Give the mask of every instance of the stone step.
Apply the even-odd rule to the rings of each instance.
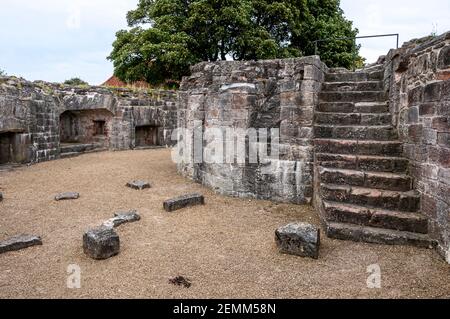
[[[314,136],[317,138],[344,139],[361,140],[366,140],[387,141],[394,140],[398,138],[398,132],[390,126],[346,126],[324,125],[314,126]]]
[[[317,108],[318,112],[345,113],[389,113],[389,108],[388,103],[384,102],[381,103],[377,102],[361,102],[357,103],[345,102],[320,102]]]
[[[329,153],[342,154],[365,155],[373,155],[377,156],[384,155],[390,157],[399,157],[402,153],[403,144],[398,141],[372,141],[370,140],[364,141],[341,139],[324,139],[316,138],[314,141],[316,153]]]
[[[362,82],[327,82],[323,83],[322,87],[322,91],[333,92],[357,91],[383,91],[383,81],[364,81]]]
[[[71,158],[76,157],[82,154],[83,153],[77,152],[71,152],[67,153],[61,153],[60,156],[61,159],[67,158]]]
[[[384,69],[385,69],[383,64],[373,64],[375,65],[367,66],[366,66],[360,70],[357,70],[357,72],[360,71],[367,72],[384,71]]]
[[[332,184],[340,184],[385,190],[396,191],[410,191],[412,188],[412,178],[406,175],[402,174],[379,172],[368,172],[357,170],[319,167],[319,172],[321,183]]]
[[[404,173],[408,172],[409,162],[406,158],[396,157],[372,156],[341,154],[319,153],[315,154],[318,165],[325,167],[360,170],[381,172]]]
[[[378,228],[382,228],[426,234],[428,233],[428,220],[422,214],[376,209],[366,207],[357,205],[335,202],[324,201],[323,203],[327,221],[330,222],[346,223],[351,224]]]
[[[402,192],[360,187],[355,186],[331,184],[327,184],[321,183],[320,187],[322,199],[329,201],[340,202],[365,206],[375,208],[406,212],[416,212],[419,210],[420,202],[420,195],[415,191]]]
[[[384,71],[382,70],[378,70],[380,71],[368,72],[360,72],[338,73],[329,73],[325,75],[325,82],[350,82],[373,81],[382,81],[384,76]]]
[[[425,248],[434,248],[437,244],[428,235],[394,230],[360,226],[342,223],[329,223],[327,226],[327,236],[331,238],[342,240],[351,240],[357,242],[363,242],[377,244],[400,245],[410,245]]]
[[[342,92],[322,92],[318,94],[320,102],[355,102],[353,103],[362,102],[385,102],[387,99],[386,93],[381,91],[364,91]]]
[[[104,147],[100,144],[94,143],[90,144],[65,144],[61,145],[61,154],[66,153],[77,153],[75,152],[82,153],[102,148]]]
[[[392,121],[392,117],[390,113],[342,113],[320,112],[315,112],[315,123],[318,124],[346,125],[390,125]]]

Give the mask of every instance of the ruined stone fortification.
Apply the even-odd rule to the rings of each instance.
[[[171,134],[176,125],[177,96],[175,92],[167,91],[136,91],[124,89],[112,89],[101,87],[72,87],[42,82],[28,82],[22,79],[4,76],[0,81],[0,164],[8,163],[34,163],[77,154],[84,151],[103,150],[122,150],[148,146],[172,146]]]
[[[428,39],[418,45],[413,42],[409,43],[399,50],[391,50],[387,56],[385,66],[385,82],[389,91],[390,110],[394,126],[398,129],[399,137],[403,145],[403,155],[409,162],[409,172],[414,181],[414,188],[421,194],[421,203],[420,210],[428,219],[428,225],[430,236],[438,242],[440,251],[450,263],[450,111],[450,32],[439,37]]]
[[[425,247],[438,247],[439,252],[449,261],[450,233],[450,146],[449,142],[450,50],[450,32],[438,37],[414,41],[397,50],[392,50],[375,65],[356,72],[339,69],[328,69],[318,57],[254,62],[232,62],[202,63],[192,68],[192,75],[183,80],[179,96],[178,127],[203,131],[209,128],[220,128],[223,132],[228,128],[280,128],[280,159],[260,158],[258,163],[231,163],[217,164],[187,160],[179,164],[179,172],[223,194],[296,203],[313,203],[321,216],[328,236],[335,238],[386,244],[409,244]],[[214,140],[205,139],[203,147],[207,152],[217,147]],[[188,140],[190,154],[188,158],[194,158],[193,140]],[[261,174],[268,167],[272,174]]]
[[[192,68],[192,76],[184,79],[179,95],[178,127],[194,130],[198,122],[205,128],[219,128],[224,130],[230,127],[237,129],[262,128],[278,128],[280,132],[280,158],[271,160],[261,160],[257,163],[212,164],[202,163],[197,164],[192,161],[179,163],[179,169],[181,173],[213,188],[219,192],[227,195],[284,201],[300,204],[310,203],[313,193],[313,127],[314,107],[318,100],[318,93],[327,68],[317,56],[307,58],[250,62],[232,62],[202,63]],[[270,170],[273,174],[262,174],[262,168]],[[204,143],[205,151],[212,147],[209,143]],[[233,138],[226,135],[226,139]]]
[[[178,93],[169,91],[137,91],[98,87],[76,88],[40,82],[31,83],[17,78],[0,78],[0,163],[32,163],[75,155],[83,151],[133,149],[141,147],[173,145],[172,133],[176,127],[202,133],[213,127],[222,133],[225,155],[228,142],[235,141],[235,137],[227,134],[227,129],[279,129],[279,139],[255,142],[247,138],[245,145],[269,150],[268,154],[259,154],[255,163],[247,156],[242,163],[235,158],[224,158],[222,163],[193,160],[197,154],[193,136],[184,136],[185,152],[178,166],[180,173],[225,195],[263,199],[300,204],[312,203],[320,215],[327,235],[334,238],[388,244],[408,244],[424,247],[435,247],[450,263],[450,32],[441,36],[407,43],[404,47],[391,51],[376,64],[355,72],[339,69],[329,69],[317,56],[293,59],[263,61],[200,63],[192,68],[192,75],[184,79]],[[217,155],[217,136],[207,136],[201,143],[200,157],[205,153]],[[279,157],[268,156],[276,145],[279,150]]]

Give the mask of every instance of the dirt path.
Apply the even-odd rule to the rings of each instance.
[[[386,298],[409,297],[450,297],[450,267],[441,260],[436,252],[409,247],[392,247],[337,241],[323,238],[320,260],[316,261],[278,254],[274,245],[274,229],[291,221],[303,221],[319,224],[312,207],[278,204],[261,201],[228,198],[216,195],[209,190],[178,176],[168,150],[149,150],[145,151],[111,152],[85,155],[77,158],[49,162],[0,174],[0,189],[6,197],[0,205],[0,240],[21,233],[37,234],[43,237],[44,245],[17,252],[0,255],[0,298],[71,298],[254,298],[377,297]],[[137,209],[143,218],[140,222],[122,226],[117,230],[121,237],[122,249],[120,255],[105,261],[94,261],[83,255],[81,238],[85,230],[111,217],[115,211]],[[162,201],[171,197],[192,192],[202,192],[207,198],[207,206],[191,208],[170,214],[163,211]],[[382,289],[367,289],[367,266],[378,263],[382,271]],[[82,272],[82,289],[67,289],[67,267],[71,264],[80,265]],[[140,192],[123,187],[127,182],[134,179],[151,180],[154,188]],[[76,191],[82,195],[78,201],[56,202],[52,199],[57,192]],[[190,289],[170,285],[168,279],[180,275],[193,281]]]

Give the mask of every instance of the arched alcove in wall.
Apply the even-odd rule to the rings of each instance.
[[[80,110],[74,111],[72,110],[63,112],[60,116],[60,138],[61,144],[83,144],[96,143],[106,148],[109,144],[109,141],[111,129],[111,122],[113,115],[111,112],[105,109],[93,109],[91,110]]]

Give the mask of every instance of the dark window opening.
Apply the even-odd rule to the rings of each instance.
[[[94,135],[97,136],[102,135],[100,136],[106,135],[105,132],[105,128],[106,122],[104,121],[94,121]]]

